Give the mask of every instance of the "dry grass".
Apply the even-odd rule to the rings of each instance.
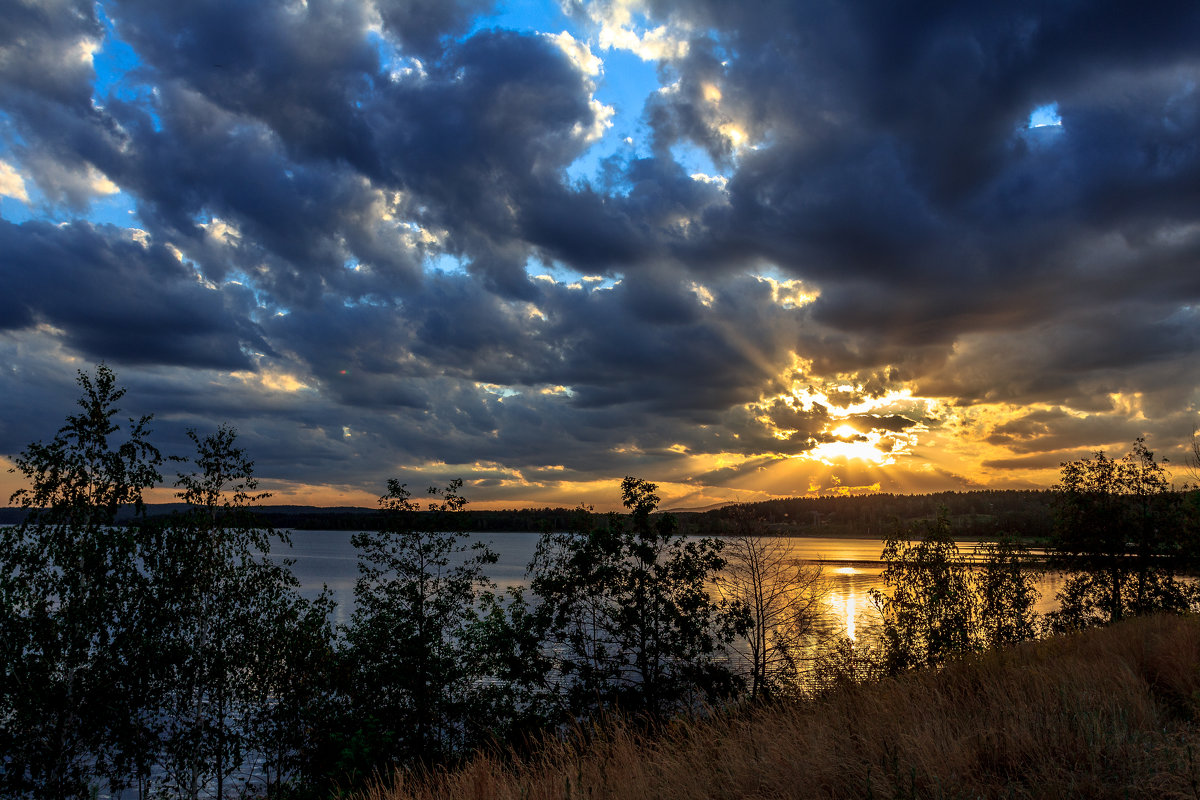
[[[534,757],[510,762],[484,755],[455,771],[422,776],[398,775],[392,785],[368,792],[368,800],[561,800],[567,798],[1059,798],[1200,798],[1200,732],[1195,723],[1200,707],[1200,621],[1194,618],[1156,617],[991,654],[942,670],[845,690],[824,699],[781,709],[742,710],[713,719],[675,722],[651,737],[619,724],[604,726],[587,744],[550,742]]]

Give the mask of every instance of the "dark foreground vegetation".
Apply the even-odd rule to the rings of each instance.
[[[739,708],[730,713],[676,720],[651,729],[616,719],[548,740],[532,754],[514,759],[485,753],[448,772],[400,772],[363,795],[368,800],[559,800],[563,798],[693,800],[736,798],[881,798],[1097,798],[1162,800],[1197,797],[1200,786],[1200,623],[1193,617],[1158,615],[961,659],[939,671],[923,671],[841,689],[810,701]]]
[[[976,757],[1006,751],[988,736],[1036,737],[1021,716],[965,733],[971,714],[1006,714],[991,679],[1050,704],[1028,720],[1063,714],[1068,728],[1044,754],[1061,787],[1072,773],[1105,789],[1125,784],[1128,775],[1107,762],[1145,745],[1176,753],[1155,737],[1192,713],[1191,694],[1177,694],[1169,666],[1140,707],[1114,676],[1096,678],[1096,709],[1073,699],[1064,681],[1056,643],[1025,646],[1028,665],[1007,678],[1016,644],[1155,613],[1195,611],[1197,492],[1173,490],[1164,467],[1140,441],[1120,460],[1102,455],[1063,465],[1050,544],[1055,567],[1068,574],[1059,609],[1043,618],[1034,614],[1033,564],[1022,540],[1001,536],[966,559],[955,543],[958,515],[947,509],[907,526],[894,525],[882,539],[885,589],[874,596],[881,624],[855,640],[822,635],[813,625],[822,590],[819,567],[792,562],[756,507],[722,509],[724,539],[686,537],[672,514],[659,514],[654,484],[628,476],[621,486],[626,515],[579,513],[567,530],[545,532],[528,567],[528,588],[499,595],[485,575],[496,557],[484,544],[467,545],[461,480],[416,501],[402,482],[389,480],[373,527],[354,536],[360,572],[351,622],[335,627],[329,596],[304,600],[290,569],[266,555],[280,536],[251,511],[263,497],[232,429],[190,434],[194,453],[167,460],[151,442],[150,417],[121,422],[116,377],[104,366],[80,377],[80,407],[49,443],[32,443],[15,461],[29,484],[12,498],[27,511],[19,526],[0,529],[0,785],[2,797],[84,798],[103,792],[148,797],[320,797],[379,789],[379,777],[424,775],[417,788],[462,797],[449,783],[478,773],[482,795],[555,764],[558,796],[593,796],[610,782],[597,768],[654,785],[653,767],[613,761],[618,746],[664,753],[676,744],[746,784],[763,759],[787,759],[783,736],[704,741],[709,732],[828,715],[864,761],[842,778],[845,796],[959,796]],[[852,733],[854,702],[869,716],[899,720],[908,712],[879,710],[911,691],[928,692],[925,723],[897,723],[875,744]],[[173,462],[180,506],[170,514],[116,525],[123,506],[141,510],[141,496]],[[922,726],[977,739],[959,760],[915,744]],[[1026,762],[1015,748],[980,774],[1011,776]],[[600,748],[575,755],[569,740],[582,732]],[[726,765],[723,748],[747,747],[742,763]],[[810,745],[815,753],[838,739],[827,731]],[[934,715],[939,706],[964,714],[955,721]],[[1083,735],[1092,749],[1063,749]],[[932,694],[941,685],[954,687],[943,701]]]

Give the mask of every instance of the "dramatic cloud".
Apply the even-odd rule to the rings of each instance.
[[[1113,3],[914,7],[890,3],[601,0],[494,8],[484,1],[360,0],[14,2],[0,31],[0,353],[0,390],[16,408],[0,426],[0,454],[50,435],[70,406],[74,370],[105,360],[118,371],[138,411],[155,411],[164,448],[183,448],[186,428],[235,423],[268,482],[289,500],[367,502],[393,474],[415,483],[467,477],[479,501],[612,504],[614,481],[629,473],[661,481],[680,505],[811,492],[1049,485],[1059,462],[1099,447],[1119,452],[1140,434],[1161,452],[1175,452],[1200,420],[1200,58],[1200,9],[1190,2],[1158,4],[1152,13]]]

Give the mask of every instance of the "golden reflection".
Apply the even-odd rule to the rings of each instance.
[[[857,641],[860,614],[869,614],[871,606],[866,594],[870,587],[877,584],[876,571],[870,568],[857,567],[845,562],[862,559],[873,560],[877,554],[873,546],[867,551],[857,549],[841,552],[838,560],[843,560],[841,565],[826,563],[825,571],[828,590],[823,606],[823,612],[832,633],[843,635],[853,641]]]
[[[852,641],[856,640],[856,596],[852,587],[846,592],[845,599],[845,620],[847,636]]]

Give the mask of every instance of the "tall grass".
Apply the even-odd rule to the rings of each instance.
[[[649,734],[619,721],[601,725],[570,742],[550,741],[522,759],[482,754],[456,770],[424,774],[402,773],[364,795],[364,800],[559,800],[567,798],[1019,798],[1200,798],[1200,622],[1196,618],[1161,616],[1130,621],[1108,629],[1035,642],[955,663],[944,669],[843,689],[817,700],[776,707],[737,710],[707,718],[677,721]]]

